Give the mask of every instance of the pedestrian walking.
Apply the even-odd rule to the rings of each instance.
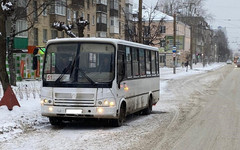
[[[188,59],[185,64],[186,69],[186,73],[188,70],[188,66],[189,64]]]

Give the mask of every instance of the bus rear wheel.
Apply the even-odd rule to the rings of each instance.
[[[114,127],[118,127],[122,126],[126,116],[126,109],[125,105],[121,104],[119,115],[118,119],[114,119],[112,120],[112,124]]]
[[[147,115],[151,114],[152,110],[152,98],[149,99],[148,107],[143,110],[143,114],[146,115]]]

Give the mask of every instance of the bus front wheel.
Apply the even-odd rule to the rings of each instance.
[[[49,121],[51,125],[55,126],[59,126],[63,124],[62,119],[55,117],[49,117]]]
[[[114,127],[118,127],[122,126],[126,116],[126,106],[123,104],[121,104],[120,111],[119,110],[119,115],[118,119],[114,119],[113,118],[112,123]]]

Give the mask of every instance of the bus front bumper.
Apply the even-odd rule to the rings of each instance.
[[[117,111],[116,107],[66,107],[54,106],[45,105],[41,106],[41,112],[42,116],[51,117],[68,117],[85,118],[117,118]]]

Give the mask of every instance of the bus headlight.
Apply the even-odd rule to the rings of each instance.
[[[41,101],[41,105],[46,105],[53,104],[53,101],[48,99],[44,99],[42,100]]]
[[[113,99],[105,99],[103,100],[98,100],[97,104],[98,106],[109,107],[114,107],[115,105],[115,100]]]
[[[104,109],[100,107],[98,108],[97,109],[97,113],[102,114]]]

